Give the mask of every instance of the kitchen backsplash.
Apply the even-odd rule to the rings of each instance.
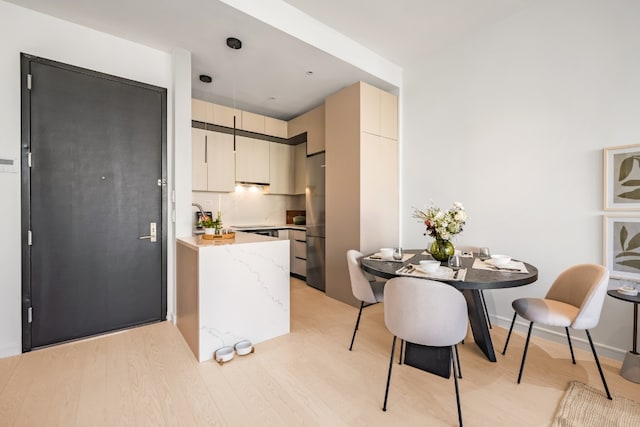
[[[192,201],[201,205],[205,211],[212,211],[215,217],[219,203],[224,227],[235,225],[278,225],[286,223],[286,210],[305,210],[305,196],[268,195],[258,192],[252,192],[247,190],[242,192],[226,193],[192,192]],[[197,208],[193,206],[193,223],[195,227],[195,213]]]

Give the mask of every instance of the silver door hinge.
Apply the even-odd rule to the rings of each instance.
[[[28,323],[32,323],[33,318],[32,315],[32,307],[29,307],[27,311],[27,319]]]
[[[157,185],[159,186],[163,186],[167,184],[167,180],[163,178],[162,179],[158,179],[157,181]]]
[[[28,230],[27,237],[28,240],[27,243],[30,247],[32,244],[32,231],[30,230]]]
[[[32,168],[32,153],[30,152],[28,152],[28,167]]]
[[[32,89],[32,74],[27,74],[27,89],[30,90]]]

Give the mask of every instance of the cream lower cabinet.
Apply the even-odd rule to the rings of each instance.
[[[306,239],[306,232],[299,230],[294,230],[290,233],[291,251],[291,273],[301,277],[306,277],[306,260],[307,256]]]
[[[270,181],[269,194],[280,194],[291,195],[294,191],[294,146],[280,143],[270,142],[270,154],[269,158],[270,168]]]
[[[270,184],[270,142],[241,136],[237,136],[236,139],[235,180],[239,182],[266,184]]]
[[[233,149],[233,136],[228,134],[208,131],[202,129],[192,128],[192,191],[230,192],[234,191],[235,185],[235,165]]]

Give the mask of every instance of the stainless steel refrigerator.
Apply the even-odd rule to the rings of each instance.
[[[325,291],[325,175],[325,152],[307,156],[306,167],[306,233],[307,255],[307,269],[306,280],[309,285],[320,290]]]

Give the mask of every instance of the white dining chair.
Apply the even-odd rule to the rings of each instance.
[[[365,255],[360,252],[352,249],[347,251],[347,261],[352,291],[355,298],[360,301],[360,306],[349,350],[351,351],[353,346],[357,330],[358,330],[363,308],[376,304],[383,301],[383,294],[385,281],[378,281],[375,277],[364,272],[360,266],[359,259]]]
[[[514,300],[512,304],[515,311],[502,354],[505,355],[517,314],[530,322],[517,382],[520,383],[525,362],[533,325],[535,323],[551,326],[564,327],[568,341],[572,362],[576,364],[569,332],[569,327],[579,330],[584,328],[608,399],[612,400],[589,330],[598,324],[607,289],[609,278],[609,270],[601,265],[591,264],[579,264],[571,267],[561,273],[553,283],[544,298],[522,298]]]
[[[468,316],[466,301],[462,293],[452,286],[444,283],[424,279],[405,277],[398,277],[389,280],[386,284],[384,292],[384,318],[386,327],[394,335],[393,340],[383,408],[386,412],[396,340],[399,337],[408,343],[437,347],[451,347],[450,358],[454,380],[459,423],[462,427],[462,418],[456,366],[454,355],[455,346],[464,338],[467,332]]]

